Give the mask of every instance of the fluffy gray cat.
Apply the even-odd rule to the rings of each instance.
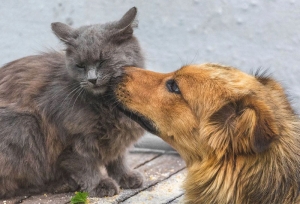
[[[62,23],[52,23],[52,29],[58,38],[66,44],[66,52],[51,52],[23,58],[9,63],[0,69],[0,198],[44,192],[57,192],[57,193],[80,190],[89,192],[90,196],[113,196],[119,192],[119,186],[123,188],[139,188],[143,182],[143,177],[139,172],[131,170],[125,163],[125,150],[144,133],[140,126],[126,117],[105,99],[110,79],[120,76],[122,67],[127,66],[144,67],[144,61],[138,41],[133,35],[133,29],[136,25],[137,8],[132,8],[118,21],[109,23],[86,26],[74,29]]]

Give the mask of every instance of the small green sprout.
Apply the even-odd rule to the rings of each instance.
[[[72,197],[70,202],[72,203],[70,204],[88,204],[89,202],[88,198],[87,200],[88,196],[88,193],[86,192],[75,192],[75,195]]]

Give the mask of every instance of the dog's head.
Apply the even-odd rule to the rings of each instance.
[[[194,65],[185,66],[172,73],[163,74],[132,67],[126,68],[124,76],[121,81],[115,88],[115,96],[121,109],[130,117],[135,120],[147,130],[159,136],[175,148],[188,163],[193,160],[205,157],[211,154],[254,154],[264,152],[277,137],[280,131],[280,122],[274,111],[281,109],[290,112],[291,108],[280,85],[268,77],[251,76],[233,68],[212,64]]]

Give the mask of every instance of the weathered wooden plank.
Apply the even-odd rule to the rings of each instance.
[[[184,202],[184,195],[182,195],[176,198],[176,199],[171,201],[165,204],[183,204]]]
[[[0,202],[2,204],[13,204],[22,202],[22,201],[28,197],[25,196],[20,196],[10,199],[1,199]]]
[[[21,200],[24,197],[13,198],[15,199],[2,200],[2,204],[11,204],[15,203],[19,201],[22,201],[22,203],[64,203],[68,202],[73,195],[73,193],[69,193],[71,194],[47,194],[32,196],[26,199]],[[142,152],[142,153],[133,152],[128,155],[128,161],[129,165],[133,168],[137,167],[146,163],[161,155],[161,153]]]
[[[151,204],[164,203],[168,203],[171,201],[175,200],[175,199],[183,194],[183,190],[182,190],[181,186],[186,175],[185,169],[173,175],[169,178],[145,190],[140,192],[137,194],[129,198],[122,203],[127,204],[131,204],[144,203]]]
[[[64,204],[69,202],[71,198],[74,194],[75,193],[66,193],[64,194],[46,194],[34,196],[30,197],[22,202],[24,204]]]
[[[31,196],[27,198],[23,197],[18,197],[10,199],[2,200],[0,200],[0,203],[3,204],[14,204],[18,203],[27,204],[46,204],[51,203],[51,204],[55,203],[56,204],[67,203],[74,194],[75,193],[67,193],[65,194],[45,194],[41,195]]]
[[[133,152],[129,154],[127,159],[128,165],[132,168],[136,168],[152,160],[161,155],[161,153],[143,152]]]
[[[183,160],[176,154],[164,154],[160,156],[138,168],[137,169],[144,174],[145,178],[145,181],[143,187],[138,189],[128,190],[122,190],[119,195],[113,196],[114,197],[100,198],[93,198],[91,199],[92,203],[118,203],[122,202],[144,190],[166,179],[185,168],[185,164]]]
[[[138,193],[156,184],[161,181],[166,179],[177,172],[185,168],[185,164],[181,158],[176,154],[170,154],[154,153],[145,152],[141,153],[130,153],[128,157],[129,161],[129,165],[133,167],[133,168],[137,167],[138,170],[144,174],[145,178],[145,182],[142,188],[131,190],[121,190],[120,194],[113,197],[102,198],[90,198],[90,203],[99,203],[103,204],[114,203],[118,203],[125,200]],[[69,203],[70,199],[75,193],[69,193],[67,194],[47,194],[32,196],[22,201],[22,203],[26,204],[51,203]],[[2,201],[4,203],[11,204],[21,199],[17,198],[18,199],[13,199]]]

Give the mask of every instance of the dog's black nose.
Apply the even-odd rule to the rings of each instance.
[[[88,79],[88,81],[95,85],[97,81],[97,78],[92,78],[94,79]]]

